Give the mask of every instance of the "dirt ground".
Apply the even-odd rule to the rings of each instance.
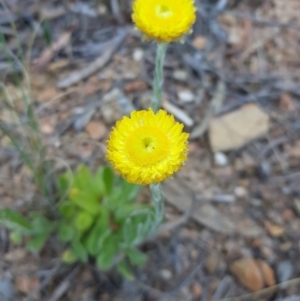
[[[98,270],[94,264],[64,266],[57,257],[61,250],[53,237],[38,256],[25,251],[24,246],[11,244],[6,229],[0,229],[0,300],[27,301],[41,300],[54,301],[154,301],[259,300],[300,301],[300,56],[300,0],[226,1],[195,1],[198,8],[198,17],[192,34],[186,37],[185,42],[169,44],[165,65],[164,101],[162,106],[185,125],[185,130],[190,133],[188,161],[177,174],[163,185],[166,207],[166,222],[156,238],[143,244],[141,248],[149,257],[145,266],[135,269],[135,281],[125,281],[114,270],[104,273]],[[129,114],[131,110],[147,108],[150,102],[155,50],[155,42],[144,42],[131,23],[131,1],[108,1],[0,0],[0,29],[8,46],[9,53],[0,50],[0,78],[16,107],[16,114],[19,114],[20,88],[13,84],[13,72],[23,73],[22,89],[30,91],[47,151],[47,156],[57,170],[67,167],[74,169],[79,164],[85,163],[92,168],[105,162],[106,141],[112,126],[125,114]],[[0,134],[0,208],[9,207],[25,212],[41,202],[29,173],[7,137]],[[13,117],[0,100],[1,121],[9,123]],[[140,198],[150,202],[150,192],[145,187]],[[19,61],[22,52],[24,65]]]

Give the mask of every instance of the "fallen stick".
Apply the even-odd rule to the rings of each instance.
[[[34,66],[36,69],[40,69],[46,66],[51,60],[56,53],[63,48],[67,46],[70,41],[71,37],[71,32],[66,32],[61,35],[59,39],[52,43],[49,48],[44,49],[42,53],[38,58],[34,60]]]
[[[225,82],[220,81],[216,87],[216,91],[211,101],[203,119],[193,130],[190,135],[190,139],[195,139],[201,137],[206,130],[207,130],[209,123],[216,113],[221,109],[226,93],[226,87],[224,83]]]
[[[80,269],[80,266],[78,266],[74,268],[68,275],[60,284],[55,290],[52,295],[48,300],[49,301],[57,301],[67,292],[71,285],[74,278],[78,273]]]
[[[300,282],[300,278],[296,278],[283,282],[277,284],[263,289],[256,292],[243,295],[235,297],[222,299],[214,300],[217,301],[234,301],[253,300],[259,300],[260,297],[261,299],[263,295],[268,294],[273,294],[277,291],[281,289],[285,289],[290,286],[295,286],[299,287]]]
[[[104,51],[103,55],[102,55],[97,59],[84,68],[78,71],[76,71],[72,73],[60,81],[58,82],[57,87],[62,88],[66,88],[77,83],[82,80],[87,78],[96,72],[107,64],[113,55],[122,43],[127,35],[128,31],[129,30],[123,29],[119,30],[117,36],[111,41],[111,45]]]

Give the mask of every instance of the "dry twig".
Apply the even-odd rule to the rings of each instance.
[[[258,18],[254,16],[239,12],[236,11],[226,10],[224,12],[235,16],[239,18],[246,19],[253,21],[255,23],[266,26],[271,27],[290,28],[288,29],[300,30],[300,26],[294,23],[282,23],[274,21],[270,21]]]
[[[38,69],[42,68],[50,62],[52,58],[55,54],[56,53],[63,48],[70,42],[71,36],[71,32],[64,32],[59,38],[59,39],[51,44],[50,47],[46,48],[39,57],[34,62],[35,67]]]
[[[237,297],[223,299],[215,300],[216,301],[234,301],[253,300],[258,300],[264,295],[273,293],[282,288],[282,287],[287,288],[287,286],[292,286],[299,285],[300,283],[300,278],[296,278],[275,285],[261,290],[256,292],[247,294]]]
[[[96,72],[107,64],[112,57],[115,52],[122,43],[127,35],[128,31],[127,29],[122,29],[124,30],[119,30],[119,34],[117,34],[115,38],[111,41],[110,47],[97,59],[86,67],[78,71],[76,71],[72,73],[65,78],[58,82],[57,86],[60,88],[66,88],[77,83],[82,80],[86,79],[87,78]]]
[[[70,287],[74,278],[78,273],[80,269],[80,266],[77,266],[72,270],[70,274],[67,275],[67,276],[56,289],[48,300],[49,301],[58,301],[67,291]]]
[[[208,126],[210,121],[214,116],[220,109],[225,98],[226,92],[226,87],[224,83],[225,82],[220,81],[217,86],[217,88],[214,96],[212,99],[208,109],[206,113],[205,114],[204,118],[201,123],[196,126],[191,133],[190,138],[193,139],[201,137],[202,135],[206,130]]]

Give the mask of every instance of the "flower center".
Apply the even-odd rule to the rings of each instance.
[[[147,138],[144,138],[142,143],[143,143],[146,150],[150,152],[154,150],[155,148],[155,144],[154,139],[150,137],[145,137]]]
[[[166,134],[157,127],[149,126],[142,126],[133,131],[129,137],[125,145],[125,148],[128,159],[136,165],[143,167],[148,167],[160,162],[165,159],[168,155],[170,147],[170,143],[169,139]]]
[[[167,18],[173,14],[172,10],[167,6],[165,5],[158,5],[156,8],[156,15],[159,17],[163,18]]]

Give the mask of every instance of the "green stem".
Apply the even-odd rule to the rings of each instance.
[[[154,231],[157,231],[159,227],[163,220],[164,216],[164,205],[161,187],[162,186],[158,183],[159,184],[151,184],[150,187],[151,192],[154,203],[154,210],[155,214],[154,223]]]
[[[155,113],[158,111],[161,105],[162,98],[163,94],[163,84],[164,80],[163,73],[163,69],[164,61],[168,44],[166,43],[160,43],[158,44],[157,45],[156,56],[155,67],[155,71],[153,83],[153,87],[154,93],[153,98],[151,103],[151,107]]]

